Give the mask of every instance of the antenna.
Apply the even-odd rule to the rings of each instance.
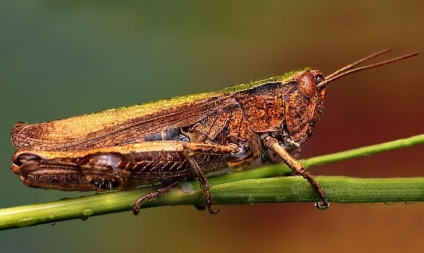
[[[366,61],[391,51],[391,49],[385,49],[367,56],[352,63],[332,73],[325,77],[325,80],[317,85],[318,88],[328,85],[330,82],[349,74],[360,71],[378,67],[384,65],[388,64],[415,56],[419,54],[419,52],[415,52],[397,57],[376,63],[360,67],[354,68],[352,68]]]

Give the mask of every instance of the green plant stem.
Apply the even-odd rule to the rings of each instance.
[[[246,204],[280,202],[312,202],[318,200],[315,193],[306,180],[296,176],[288,177],[266,178],[291,172],[287,166],[278,164],[212,178],[209,181],[212,186],[213,204]],[[135,199],[156,189],[152,187],[112,192],[108,193],[44,203],[0,209],[0,229],[7,229],[61,221],[73,219],[83,219],[93,216],[104,214],[131,210]],[[424,178],[363,179],[343,177],[316,177],[326,193],[329,201],[344,203],[402,202],[419,201],[424,201]],[[327,163],[338,161],[414,145],[424,143],[424,135],[418,135],[409,138],[312,158],[300,161],[306,168]],[[204,198],[203,193],[196,181],[184,183],[179,187],[165,195],[157,198],[153,201],[142,202],[142,208],[169,205],[204,205]]]

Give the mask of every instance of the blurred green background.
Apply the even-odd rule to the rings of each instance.
[[[372,52],[389,47],[394,48],[393,56],[417,50],[424,52],[424,3],[420,1],[359,1],[355,2],[325,1],[219,1],[22,1],[2,0],[0,4],[0,105],[1,111],[0,142],[2,146],[0,154],[0,207],[8,207],[94,193],[71,193],[32,189],[23,185],[9,169],[14,149],[10,143],[10,130],[16,121],[40,122],[180,95],[221,89],[227,86],[283,73],[290,70],[310,66],[328,73]],[[220,213],[213,216],[189,206],[152,208],[135,217],[129,212],[90,218],[85,221],[77,220],[0,232],[0,248],[2,252],[160,252],[297,252],[301,251],[350,252],[378,250],[386,252],[417,252],[422,247],[424,204],[334,204],[326,211],[317,211],[312,204],[268,204],[249,206],[220,206]],[[325,112],[312,137],[299,155],[303,158],[335,152],[424,133],[422,68],[424,59],[423,55],[412,59],[347,77],[332,83],[327,96]],[[360,177],[424,176],[423,146],[410,148],[314,168],[312,173],[316,175],[346,175]]]

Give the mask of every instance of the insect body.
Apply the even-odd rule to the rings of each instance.
[[[141,197],[135,201],[133,212],[137,213],[141,202],[165,193],[187,179],[198,178],[205,195],[206,205],[211,213],[217,213],[212,208],[212,199],[206,175],[211,172],[218,171],[228,168],[243,169],[259,158],[272,161],[283,160],[297,174],[308,180],[321,200],[318,206],[325,209],[328,205],[324,192],[317,182],[290,153],[303,145],[311,135],[315,124],[319,119],[323,109],[323,104],[329,82],[350,73],[379,66],[417,55],[413,53],[375,64],[357,68],[353,67],[369,59],[386,52],[385,50],[369,56],[345,67],[326,77],[319,70],[307,69],[290,72],[284,75],[231,87],[215,92],[192,95],[127,107],[37,124],[17,123],[12,131],[12,143],[18,148],[13,157],[12,169],[27,186],[49,189],[86,191],[108,189],[125,189],[133,187],[162,184],[163,188]]]

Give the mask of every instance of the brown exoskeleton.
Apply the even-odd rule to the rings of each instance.
[[[212,199],[206,174],[228,168],[243,169],[259,158],[272,160],[276,157],[284,161],[296,174],[308,179],[321,201],[317,206],[325,209],[328,205],[324,192],[317,182],[290,153],[306,143],[322,113],[327,87],[330,82],[350,73],[372,68],[414,56],[419,53],[409,54],[375,64],[357,68],[352,67],[388,51],[384,50],[357,61],[325,77],[319,70],[307,69],[290,72],[284,75],[231,87],[215,92],[192,95],[127,107],[37,124],[17,123],[12,131],[12,143],[18,148],[13,157],[12,169],[27,186],[48,189],[88,191],[107,189],[124,189],[161,183],[163,187],[156,191],[140,197],[135,201],[133,211],[137,214],[141,202],[164,194],[187,179],[198,178],[205,195],[206,205],[210,213],[217,213],[212,208]]]

